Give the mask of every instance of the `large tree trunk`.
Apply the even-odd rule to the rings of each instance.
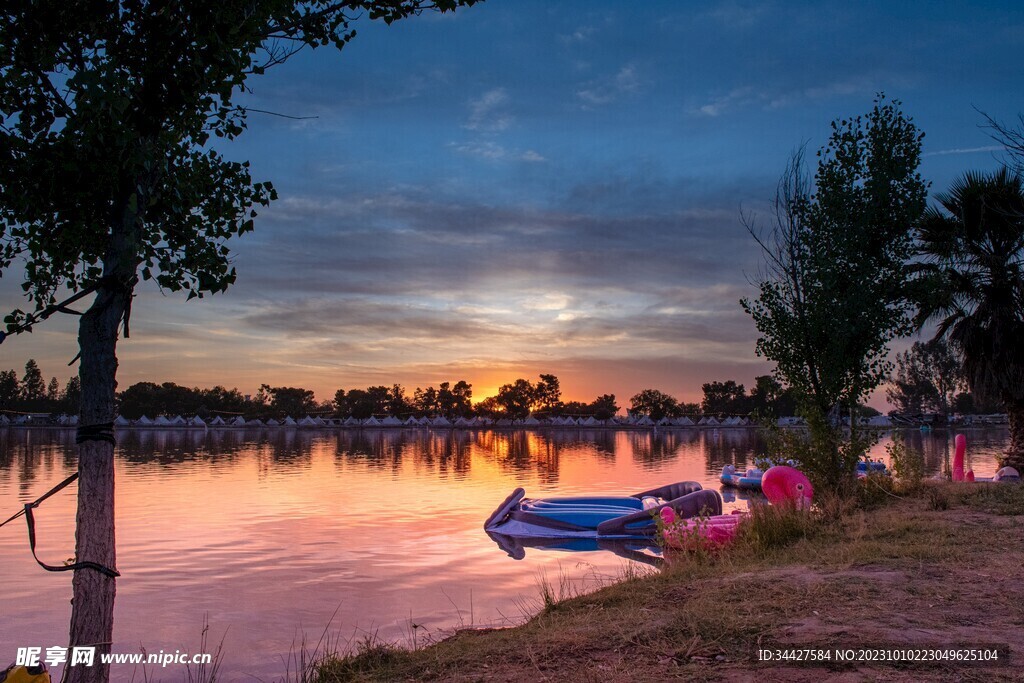
[[[114,420],[117,359],[115,353],[119,326],[130,292],[101,288],[94,303],[81,319],[79,333],[81,356],[80,376],[82,388],[80,422],[83,426],[110,423]],[[105,441],[91,440],[82,442],[79,447],[79,483],[76,528],[76,560],[94,562],[116,569],[114,502],[114,445]],[[92,667],[80,665],[70,667],[68,680],[74,683],[100,683],[109,680],[109,665],[101,665],[100,655],[110,652],[112,639],[115,579],[85,567],[74,572],[73,587],[73,605],[70,632],[70,647],[95,647],[95,661]]]
[[[130,305],[138,266],[137,251],[139,216],[136,207],[145,205],[145,197],[130,197],[138,185],[133,183],[127,191],[121,214],[115,222],[108,251],[104,259],[104,279],[92,305],[81,318],[79,332],[81,396],[79,427],[111,424],[115,417],[115,401],[117,361],[116,348],[120,326]],[[94,562],[116,570],[114,496],[114,443],[101,440],[85,440],[79,446],[78,508],[76,522],[76,560]],[[92,666],[69,666],[67,680],[71,683],[106,683],[109,679],[109,666],[100,663],[101,655],[110,652],[113,638],[113,615],[116,580],[88,567],[74,571],[70,647],[95,647],[95,660]]]
[[[1024,401],[1018,401],[1007,402],[1006,408],[1009,422],[1010,440],[1009,448],[1000,460],[1000,466],[1010,466],[1015,468],[1024,475]]]

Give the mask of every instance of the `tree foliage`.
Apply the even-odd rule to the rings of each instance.
[[[646,389],[639,392],[630,398],[630,412],[639,415],[645,415],[655,421],[659,420],[665,417],[675,417],[680,414],[678,400],[674,397],[657,389]]]
[[[794,155],[781,180],[774,203],[774,221],[767,230],[759,230],[748,220],[748,228],[763,248],[767,265],[758,282],[759,297],[740,302],[759,330],[756,353],[776,363],[775,375],[793,389],[810,424],[834,433],[816,435],[817,442],[829,451],[827,467],[835,471],[836,482],[852,478],[855,461],[843,455],[832,415],[837,417],[839,405],[853,406],[866,398],[887,376],[892,366],[887,359],[889,341],[912,330],[911,306],[907,298],[905,265],[912,252],[912,232],[925,208],[927,186],[918,172],[923,135],[900,109],[900,103],[880,96],[867,116],[833,121],[830,140],[818,153],[818,165],[812,182],[805,172],[802,149]]]
[[[918,324],[938,320],[936,338],[946,338],[962,358],[964,374],[973,392],[983,399],[990,398],[1004,403],[1010,420],[1011,446],[1006,460],[1016,467],[1024,466],[1024,342],[1024,233],[1024,179],[1005,168],[991,174],[969,173],[953,184],[949,191],[937,196],[938,206],[929,208],[917,234],[920,261],[916,266],[915,290],[919,305]]]
[[[897,355],[895,374],[886,395],[898,412],[912,415],[924,413],[947,415],[951,412],[955,396],[962,391],[965,386],[961,360],[946,341],[940,338],[929,342],[915,342],[911,348]]]

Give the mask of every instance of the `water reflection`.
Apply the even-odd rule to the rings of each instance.
[[[537,431],[242,429],[121,430],[116,453],[119,581],[115,637],[124,652],[142,643],[152,650],[195,649],[205,613],[217,635],[226,631],[224,678],[280,678],[280,659],[303,628],[318,635],[341,603],[333,628],[344,634],[375,631],[384,638],[401,640],[410,619],[440,630],[461,622],[468,604],[474,604],[476,625],[504,623],[524,598],[535,599],[538,574],[551,571],[580,587],[595,575],[618,575],[624,561],[657,562],[657,554],[642,545],[596,543],[567,549],[562,542],[521,544],[487,537],[481,523],[508,493],[521,485],[531,497],[591,494],[625,495],[677,481],[694,480],[717,490],[720,468],[729,463],[745,469],[767,446],[755,429],[629,431],[576,429]],[[50,645],[66,638],[70,577],[41,573],[28,552],[23,525],[0,529],[0,553],[5,567],[0,642]],[[0,428],[0,518],[4,518],[66,477],[77,466],[73,430]],[[37,512],[40,557],[54,564],[74,552],[74,487],[50,499]],[[980,477],[994,473],[994,456],[1007,442],[1006,430],[968,430],[968,461]],[[907,447],[923,454],[928,473],[939,472],[950,456],[953,433],[904,432]],[[747,507],[747,493],[725,491],[726,510]],[[885,439],[871,455],[885,456]]]

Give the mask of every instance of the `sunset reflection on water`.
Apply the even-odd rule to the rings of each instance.
[[[283,674],[283,660],[304,635],[315,643],[337,609],[330,631],[345,641],[371,634],[409,644],[415,622],[418,636],[460,626],[507,624],[522,620],[537,603],[540,576],[568,581],[582,589],[618,575],[626,561],[608,551],[568,552],[527,549],[525,560],[511,560],[482,530],[482,522],[511,490],[522,485],[529,495],[624,494],[690,478],[717,489],[720,470],[727,462],[745,468],[766,446],[755,430],[610,431],[598,430],[464,432],[413,430],[227,430],[127,430],[120,433],[116,460],[118,569],[114,651],[198,650],[204,615],[208,615],[214,643],[224,636],[224,676],[229,680],[249,674],[269,678]],[[66,644],[71,575],[46,573],[33,562],[21,520],[0,529],[0,551],[5,572],[0,625],[0,660],[14,657],[16,647]],[[4,518],[70,474],[76,463],[73,431],[0,429],[0,517]],[[75,486],[50,499],[36,512],[40,558],[53,565],[73,553]],[[968,431],[969,456],[979,477],[993,474],[993,455],[1008,441],[1005,430]],[[907,431],[908,446],[924,453],[927,469],[936,473],[951,453],[952,433],[923,434]],[[746,507],[744,499],[734,499],[726,509]],[[886,438],[872,453],[883,456]]]

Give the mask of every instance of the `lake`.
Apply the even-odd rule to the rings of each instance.
[[[222,679],[279,678],[305,636],[311,649],[326,628],[341,647],[369,636],[413,646],[459,627],[520,623],[539,606],[539,581],[580,591],[614,579],[631,562],[608,551],[570,552],[528,548],[524,560],[512,559],[482,531],[483,521],[514,487],[524,486],[528,496],[591,493],[626,494],[690,478],[717,489],[720,470],[728,462],[745,468],[766,446],[754,429],[647,431],[580,430],[518,431],[223,429],[210,431],[124,430],[118,433],[116,484],[118,567],[114,652],[199,652],[204,619],[208,618],[213,645],[223,640]],[[0,529],[4,576],[0,602],[0,665],[14,660],[16,647],[66,645],[72,576],[45,572],[31,559],[23,520]],[[0,428],[0,520],[75,471],[74,431]],[[75,484],[45,502],[36,513],[39,558],[57,565],[74,553]],[[969,462],[980,477],[994,473],[994,455],[1009,442],[1006,430],[967,430]],[[951,455],[953,432],[905,432],[909,447],[923,452],[929,473],[937,472]],[[169,668],[158,675],[179,681],[183,671]],[[731,496],[726,509],[744,508],[747,501]],[[888,435],[873,449],[873,456],[884,456]]]

